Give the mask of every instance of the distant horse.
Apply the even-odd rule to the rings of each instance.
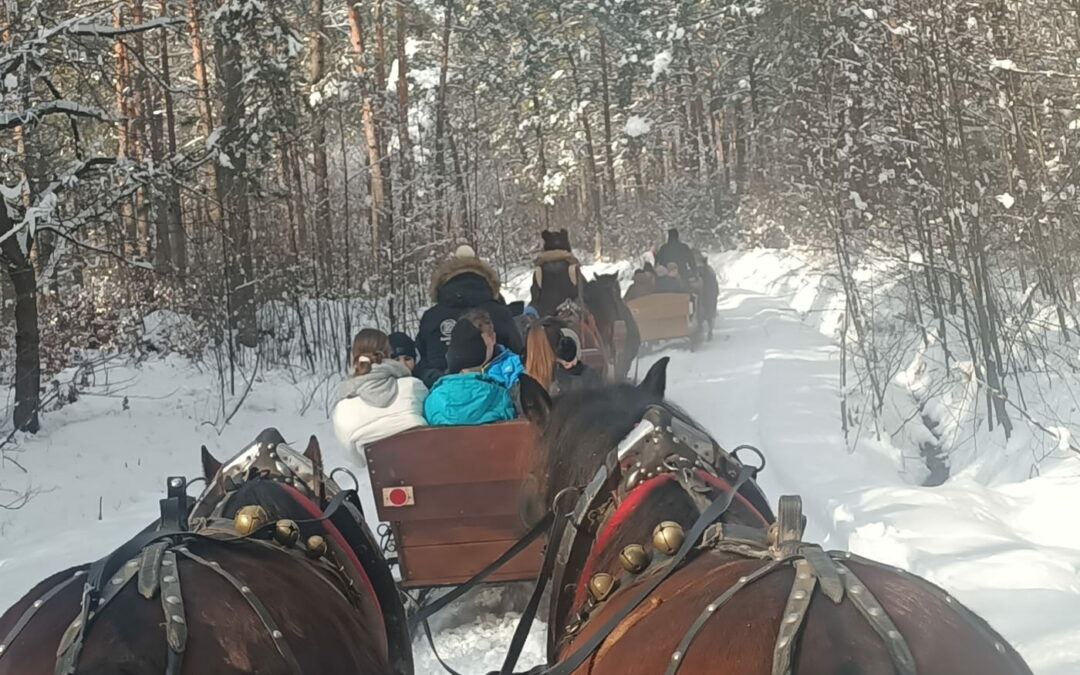
[[[640,349],[641,339],[637,324],[628,306],[623,301],[617,274],[595,275],[593,280],[586,283],[584,297],[586,307],[593,317],[602,343],[616,345],[615,327],[617,320],[625,323],[625,337],[620,349],[616,353],[615,375],[617,380],[626,379]]]
[[[686,673],[690,674],[797,675],[1032,675],[1020,656],[990,626],[937,587],[910,574],[846,554],[829,553],[792,539],[754,498],[757,493],[740,468],[737,479],[729,473],[706,474],[679,452],[668,455],[670,431],[686,415],[664,402],[667,358],[652,367],[640,386],[621,384],[552,400],[532,382],[522,384],[522,405],[539,430],[536,467],[525,483],[523,514],[536,514],[572,486],[592,500],[575,510],[576,526],[567,526],[556,567],[548,625],[548,659],[555,674]],[[723,524],[705,529],[702,537],[679,538],[703,517],[711,518],[720,504]],[[643,426],[649,414],[668,415],[667,426]]]
[[[321,455],[314,436],[303,456],[289,449],[276,430],[267,429],[254,444],[223,467],[203,448],[203,462],[208,486],[191,515],[195,533],[179,526],[191,503],[184,493],[165,500],[162,519],[99,563],[67,569],[42,581],[0,618],[0,675],[101,675],[159,673],[170,675],[265,673],[295,675],[303,673],[377,673],[409,675],[413,669],[403,610],[388,568],[350,499],[322,474]]]

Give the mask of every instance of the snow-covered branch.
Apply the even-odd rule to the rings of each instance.
[[[70,25],[65,32],[72,35],[100,37],[117,37],[166,27],[183,25],[187,20],[180,17],[160,17],[139,24],[117,27],[105,25],[85,23]]]
[[[6,129],[36,124],[47,116],[58,114],[95,119],[101,121],[113,121],[112,117],[103,109],[78,103],[70,100],[60,99],[36,104],[27,109],[0,112],[0,129]]]

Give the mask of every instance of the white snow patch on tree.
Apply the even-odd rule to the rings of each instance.
[[[996,69],[1012,71],[1017,71],[1017,66],[1013,60],[1009,59],[995,59],[991,59],[990,66],[992,70]]]
[[[655,55],[652,64],[652,73],[651,82],[655,82],[660,75],[667,73],[672,61],[672,54],[670,50],[663,50]]]
[[[416,69],[411,71],[412,78],[421,89],[436,89],[439,84],[439,68],[435,66],[424,69]]]
[[[644,117],[637,115],[631,115],[626,121],[624,129],[624,133],[631,138],[636,138],[648,133],[651,129],[651,123]]]
[[[1014,197],[1010,194],[1006,192],[996,196],[995,199],[1000,203],[1007,209],[1010,209],[1014,205],[1015,201]]]
[[[850,199],[852,200],[857,210],[861,211],[865,211],[867,209],[867,205],[859,193],[855,191],[851,191],[849,194]]]
[[[8,73],[5,77],[4,81],[6,90],[13,91],[18,87],[18,80],[17,76],[13,73]]]

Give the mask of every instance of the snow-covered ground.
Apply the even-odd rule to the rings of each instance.
[[[669,374],[669,395],[709,428],[724,447],[753,443],[766,453],[769,463],[761,479],[768,495],[801,493],[809,520],[809,538],[909,569],[948,589],[989,621],[1017,647],[1038,675],[1074,675],[1080,671],[1080,536],[1070,516],[1080,511],[1080,460],[1063,452],[1042,459],[1037,478],[1017,469],[1026,449],[1014,445],[986,450],[993,460],[988,465],[975,451],[942,487],[925,488],[895,444],[865,438],[845,440],[840,421],[839,349],[828,326],[837,307],[817,275],[796,258],[764,251],[713,256],[723,289],[715,339],[695,355],[675,348]],[[231,455],[271,424],[300,446],[310,433],[322,439],[329,465],[356,465],[335,442],[327,418],[326,387],[321,378],[298,377],[283,371],[263,373],[230,423],[218,432],[217,377],[176,356],[98,373],[96,384],[78,402],[46,416],[41,434],[20,439],[19,468],[9,462],[0,467],[0,488],[36,491],[28,505],[16,511],[0,511],[0,607],[7,607],[40,578],[58,569],[103,555],[152,518],[167,475],[198,473],[198,448],[204,443],[220,457]],[[436,643],[451,665],[475,673],[497,668],[517,617],[506,609],[522,591],[485,589],[436,619]],[[536,664],[542,657],[542,628],[536,628],[520,665]],[[421,640],[416,643],[419,673],[442,672]],[[525,274],[507,284],[511,295],[528,281]],[[627,274],[627,264],[609,264],[603,270]],[[642,371],[662,353],[643,358]]]

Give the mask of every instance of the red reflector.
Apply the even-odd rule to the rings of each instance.
[[[415,503],[414,499],[413,488],[410,486],[403,486],[399,487],[393,487],[383,488],[383,507],[399,507],[411,505]]]

